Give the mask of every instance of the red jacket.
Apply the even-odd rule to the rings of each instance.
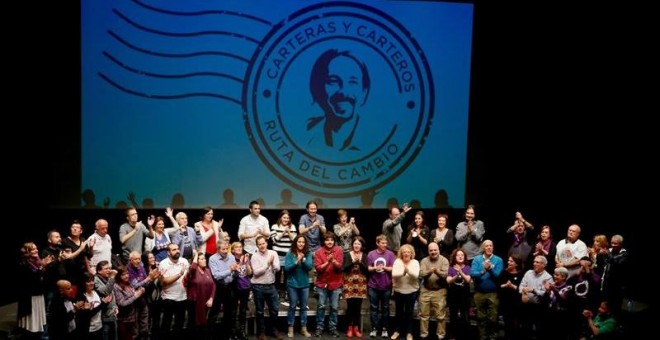
[[[343,275],[341,270],[343,263],[343,252],[341,248],[335,245],[329,252],[326,247],[322,247],[317,250],[314,255],[314,264],[317,274],[315,285],[320,288],[329,290],[333,290],[343,286]],[[323,267],[327,260],[330,253],[334,253],[334,257],[337,262],[336,266],[332,261],[325,267]]]

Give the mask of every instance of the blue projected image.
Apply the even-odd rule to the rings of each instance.
[[[463,207],[465,198],[467,135],[473,5],[462,3],[391,1],[280,1],[275,7],[272,1],[157,1],[123,0],[110,2],[82,1],[82,188],[99,197],[110,197],[111,207],[120,206],[130,191],[138,201],[163,207],[175,204],[189,208],[210,207],[243,208],[252,200],[261,199],[265,208],[304,206],[306,200],[320,198],[326,208],[383,208],[392,197],[400,202],[418,200],[425,207]]]

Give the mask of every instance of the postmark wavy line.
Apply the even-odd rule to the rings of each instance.
[[[146,9],[156,12],[170,15],[183,16],[191,16],[214,15],[227,15],[236,16],[252,20],[272,27],[273,25],[272,23],[262,18],[247,14],[233,11],[219,10],[206,10],[186,12],[180,11],[175,11],[164,9],[150,5],[144,3],[144,2],[136,0],[132,0],[135,4]]]
[[[102,54],[116,64],[122,68],[132,73],[140,75],[144,75],[156,78],[163,78],[172,79],[187,78],[201,76],[211,76],[216,77],[227,78],[235,81],[243,85],[243,79],[235,76],[224,73],[207,71],[205,72],[194,72],[178,74],[165,74],[150,72],[142,70],[129,66],[112,55],[105,50]]]
[[[234,37],[246,40],[257,45],[261,42],[256,39],[240,33],[218,30],[199,31],[193,32],[169,32],[155,29],[147,27],[136,22],[132,20],[118,10],[113,8],[113,13],[130,25],[142,31],[147,32],[158,35],[172,37],[192,37],[208,35],[218,35]]]
[[[226,100],[241,105],[242,103],[239,99],[233,98],[222,94],[206,92],[196,92],[177,94],[170,95],[156,94],[150,94],[131,89],[128,88],[114,81],[103,73],[99,72],[97,75],[114,87],[123,92],[137,96],[153,99],[173,100],[189,98],[196,97],[208,97]]]
[[[202,56],[221,56],[226,57],[244,62],[247,64],[250,61],[246,58],[235,54],[221,51],[199,51],[184,53],[171,53],[159,52],[146,49],[133,44],[116,33],[111,30],[107,33],[120,43],[125,46],[135,51],[149,55],[160,57],[171,58],[188,58]]]

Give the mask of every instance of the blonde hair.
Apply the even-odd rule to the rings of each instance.
[[[609,244],[606,236],[602,234],[601,234],[594,236],[594,243],[601,247],[601,248],[606,249],[609,247]]]
[[[402,252],[405,250],[409,250],[411,253],[411,259],[415,259],[415,251],[413,247],[409,244],[405,244],[401,246],[397,254],[397,258],[402,259]]]

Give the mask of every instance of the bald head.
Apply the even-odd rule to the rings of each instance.
[[[71,283],[67,280],[58,280],[56,284],[57,284],[57,286],[60,290],[63,289],[69,288],[71,287]]]
[[[439,256],[439,247],[437,243],[433,242],[430,242],[428,246],[428,252],[429,256],[432,260],[436,260]]]
[[[571,241],[571,242],[575,242],[578,239],[581,232],[581,228],[576,224],[572,224],[574,225],[569,226],[567,235],[567,239]]]
[[[63,297],[72,298],[72,285],[70,281],[66,280],[58,280],[56,284],[60,293]]]

